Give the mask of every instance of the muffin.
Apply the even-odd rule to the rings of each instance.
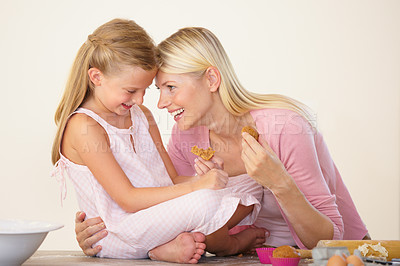
[[[271,262],[273,266],[297,266],[300,260],[300,255],[293,247],[289,246],[280,246],[273,251],[272,257],[270,257]]]
[[[202,158],[206,160],[210,160],[213,156],[215,152],[211,147],[205,150],[201,148],[198,148],[197,145],[196,145],[191,148],[191,152],[196,155],[201,157]]]
[[[273,252],[273,257],[278,258],[299,258],[300,256],[300,255],[296,250],[294,247],[286,245],[276,248]]]
[[[259,135],[259,134],[256,129],[250,126],[247,126],[243,127],[241,131],[243,132],[247,132],[248,133],[252,136],[258,141]]]

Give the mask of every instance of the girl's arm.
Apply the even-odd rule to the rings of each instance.
[[[79,157],[79,161],[86,165],[98,181],[116,203],[127,212],[135,212],[152,206],[165,201],[181,196],[196,190],[204,188],[210,188],[217,189],[225,187],[227,180],[227,174],[222,171],[218,170],[213,171],[206,175],[198,182],[189,182],[167,187],[147,188],[137,188],[133,187],[111,152],[108,137],[104,129],[91,118],[81,114],[76,114],[68,121],[68,126],[69,130],[65,130],[65,134],[71,134],[71,148],[76,152]],[[170,167],[169,171],[172,171]]]
[[[174,184],[177,184],[187,182],[195,182],[199,180],[199,176],[182,176],[178,175],[172,162],[170,157],[167,152],[163,144],[158,127],[151,112],[144,105],[139,106],[145,115],[148,121],[149,127],[149,131],[159,153],[166,167],[168,173],[170,177]]]
[[[313,144],[313,134],[306,135],[298,134],[291,139],[293,150],[287,151],[291,156],[291,160],[288,160],[287,165],[288,171],[282,162],[261,136],[259,144],[250,134],[243,133],[243,148],[242,157],[249,175],[266,188],[270,189],[276,198],[282,210],[296,234],[305,247],[310,249],[314,247],[320,239],[326,239],[341,238],[343,233],[343,223],[335,201],[335,196],[331,195],[329,190],[320,170],[316,170],[319,166],[315,154],[312,150]],[[288,172],[289,171],[294,174],[303,187],[299,188],[294,179]]]
[[[171,178],[174,184],[177,184],[189,182],[195,182],[200,181],[200,176],[181,176],[177,175],[176,177],[172,178]]]

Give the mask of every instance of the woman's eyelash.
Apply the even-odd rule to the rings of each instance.
[[[166,87],[170,89],[170,90],[176,88],[175,86],[171,85],[166,85]],[[158,90],[159,90],[161,89],[157,86],[154,87]]]

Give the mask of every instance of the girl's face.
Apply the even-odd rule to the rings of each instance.
[[[157,70],[150,71],[146,71],[139,67],[123,67],[119,72],[109,75],[105,75],[99,74],[100,83],[95,86],[94,96],[97,107],[105,113],[113,113],[122,116],[129,114],[129,109],[135,104],[141,105],[143,102],[143,98],[145,94],[145,90],[150,86]]]
[[[212,104],[212,100],[211,93],[207,85],[207,80],[204,76],[199,78],[189,74],[169,74],[159,71],[156,76],[156,85],[160,90],[160,98],[157,107],[161,109],[166,108],[173,117],[177,124],[180,130],[186,130],[196,126],[204,125],[204,120],[209,109]]]

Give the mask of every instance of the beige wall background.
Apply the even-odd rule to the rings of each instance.
[[[319,128],[323,134],[333,157],[364,221],[374,239],[400,239],[400,174],[399,170],[400,154],[400,1],[342,0],[329,1],[319,0],[255,0],[245,1],[219,0],[185,1],[173,0],[165,1],[159,0],[147,1],[121,0],[107,1],[95,0],[44,1],[1,0],[0,5],[0,41],[1,122],[0,139],[1,143],[0,164],[0,218],[16,218],[35,219],[63,223],[65,227],[49,234],[40,249],[78,249],[74,234],[74,216],[78,208],[72,184],[68,182],[68,195],[61,208],[59,186],[51,176],[50,150],[55,132],[53,116],[61,96],[70,66],[79,47],[96,27],[115,17],[134,19],[152,35],[157,43],[183,26],[201,26],[211,29],[220,39],[227,51],[243,84],[251,91],[262,93],[281,93],[297,98],[312,107],[316,114]],[[146,94],[145,103],[154,114],[165,142],[169,139],[173,121],[164,111],[156,109],[158,93],[154,88]]]

